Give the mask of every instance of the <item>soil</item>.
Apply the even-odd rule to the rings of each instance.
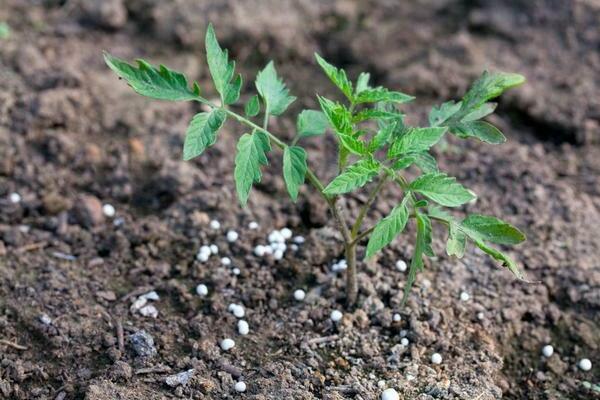
[[[42,1],[2,0],[0,19],[11,26],[11,36],[0,43],[0,399],[162,399],[166,398],[339,399],[377,399],[380,395],[379,381],[397,389],[403,399],[599,399],[600,369],[600,90],[600,5],[594,0],[486,0],[352,1],[286,0],[202,1],[114,0]],[[393,267],[398,259],[410,260],[413,238],[407,233],[372,263],[360,265],[360,303],[353,311],[343,309],[344,276],[331,272],[331,264],[343,254],[326,209],[309,187],[304,187],[297,205],[285,198],[280,159],[273,153],[262,183],[253,191],[248,207],[242,210],[234,197],[232,149],[242,128],[227,124],[216,146],[192,162],[180,161],[183,133],[196,105],[150,101],[137,96],[102,63],[103,48],[119,56],[163,62],[197,79],[206,93],[213,94],[201,51],[203,32],[211,20],[248,81],[272,57],[298,100],[288,115],[271,124],[283,136],[293,128],[295,111],[316,105],[314,93],[335,94],[312,60],[314,50],[355,75],[367,69],[377,82],[419,96],[407,109],[413,123],[423,122],[430,106],[463,93],[469,82],[485,68],[520,72],[529,83],[503,97],[494,121],[510,139],[501,147],[451,140],[437,154],[441,167],[481,195],[466,211],[501,216],[526,231],[528,242],[511,251],[534,284],[521,283],[473,248],[463,260],[449,259],[442,249],[443,230],[435,228],[437,257],[419,277],[406,307],[399,308],[406,274]],[[251,250],[273,230],[287,226],[308,239],[296,252],[287,252],[283,261],[256,257]],[[309,140],[310,163],[325,182],[335,174],[332,138]],[[200,245],[214,243],[241,271],[237,276],[214,255],[204,264],[194,259]],[[133,301],[150,290],[158,293],[156,319],[130,309]],[[229,303],[244,304],[251,334],[239,336]],[[397,202],[401,193],[386,189],[370,218],[385,215]],[[193,369],[187,383],[171,388],[166,377]],[[355,215],[364,196],[347,198],[349,213]],[[218,347],[224,337],[232,337],[237,345],[226,353]],[[576,363],[583,357],[593,360],[591,372],[579,371]],[[117,209],[115,218],[105,218],[100,207],[109,202]],[[240,231],[240,240],[231,244],[224,239],[227,229]],[[335,325],[328,317],[334,309],[345,310],[343,320]],[[298,287],[307,290],[305,302],[294,301],[292,294]],[[542,357],[541,348],[550,342],[556,351],[551,358]],[[234,382],[241,379],[248,385],[245,394],[235,393]],[[194,293],[198,282],[209,286],[207,298]],[[430,363],[434,351],[444,356],[440,366]],[[19,204],[8,200],[12,191],[22,195]],[[212,218],[222,222],[219,231],[208,227]],[[259,221],[259,230],[247,229],[249,221]],[[470,293],[470,301],[459,301],[461,291]],[[399,345],[403,335],[409,339],[409,346]]]

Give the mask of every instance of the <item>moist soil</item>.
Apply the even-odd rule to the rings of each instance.
[[[403,399],[599,399],[600,367],[600,64],[600,7],[595,0],[487,1],[279,1],[116,0],[42,1],[2,0],[0,19],[11,26],[10,37],[0,40],[0,395],[1,399],[163,399],[167,398],[338,399],[377,399],[384,387],[395,387]],[[181,162],[182,133],[198,105],[152,101],[137,96],[102,63],[102,49],[129,59],[139,57],[165,63],[199,81],[208,97],[214,96],[202,53],[203,31],[212,20],[223,44],[230,49],[247,82],[272,57],[298,99],[289,114],[271,123],[273,130],[290,139],[296,110],[316,107],[315,92],[335,97],[335,91],[313,63],[313,50],[356,76],[362,70],[370,71],[375,82],[418,96],[407,108],[410,123],[424,122],[430,106],[460,95],[484,68],[520,72],[529,83],[502,98],[494,121],[510,138],[502,147],[451,139],[436,152],[441,167],[480,195],[476,203],[459,210],[499,216],[525,230],[529,241],[510,251],[533,283],[520,282],[473,248],[461,261],[444,256],[442,227],[434,228],[436,257],[420,275],[405,307],[400,306],[406,274],[394,268],[397,260],[411,260],[413,227],[374,261],[360,264],[358,306],[344,310],[344,276],[330,269],[343,252],[326,209],[312,189],[305,186],[296,205],[286,199],[279,153],[272,153],[262,181],[253,191],[247,209],[240,208],[234,195],[232,150],[242,128],[228,123],[215,146],[192,162]],[[253,255],[254,245],[266,243],[269,232],[286,226],[307,240],[280,260]],[[335,174],[334,140],[329,137],[308,140],[310,165],[325,182]],[[368,220],[385,215],[400,200],[401,193],[391,187],[383,192]],[[140,294],[157,292],[155,319],[130,308]],[[239,336],[236,318],[227,310],[230,303],[244,304],[251,333]],[[218,244],[220,254],[201,264],[195,257],[200,245]],[[167,384],[168,376],[193,369],[186,383],[173,387]],[[344,201],[352,217],[366,197],[355,194]],[[115,206],[117,215],[107,219],[100,208],[107,202]],[[576,368],[581,357],[593,360],[591,372]],[[295,301],[291,293],[300,287],[308,292],[304,302]],[[227,336],[237,345],[226,353],[218,345]],[[328,318],[334,308],[345,312],[337,325]],[[541,347],[552,343],[555,355],[542,358]],[[209,286],[206,298],[194,293],[199,282]],[[224,237],[230,228],[241,236],[231,244]],[[236,380],[247,382],[246,393],[235,393]],[[444,357],[440,366],[429,361],[435,351]],[[220,256],[231,257],[232,266],[221,265]],[[220,220],[221,229],[210,229],[210,220]],[[22,197],[17,204],[8,199],[14,191]],[[257,231],[247,228],[252,220],[261,224]],[[463,290],[471,295],[468,301],[459,300]]]

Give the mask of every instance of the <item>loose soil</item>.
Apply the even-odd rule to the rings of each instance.
[[[600,383],[600,112],[600,7],[595,0],[431,1],[301,1],[93,0],[32,2],[3,0],[0,18],[12,27],[11,36],[0,42],[0,397],[10,399],[162,399],[166,398],[339,399],[378,399],[378,380],[397,389],[403,399],[600,399],[600,393],[589,386]],[[180,161],[183,131],[198,105],[157,102],[138,97],[106,68],[100,55],[103,48],[125,58],[143,57],[187,72],[212,96],[201,49],[203,33],[210,19],[248,81],[272,57],[298,100],[289,115],[305,107],[316,107],[314,92],[336,95],[311,58],[315,50],[353,75],[368,69],[376,82],[419,96],[407,109],[413,123],[423,122],[430,105],[461,95],[471,80],[485,68],[518,72],[528,77],[528,84],[504,97],[493,120],[508,136],[509,142],[501,147],[451,140],[437,152],[441,167],[481,195],[478,202],[461,210],[501,216],[526,231],[528,242],[510,251],[536,285],[521,283],[473,248],[461,261],[444,256],[441,228],[435,228],[437,257],[419,277],[406,307],[399,308],[406,275],[393,267],[397,259],[410,260],[413,228],[372,263],[360,265],[360,304],[337,325],[328,320],[332,309],[343,309],[344,276],[330,272],[332,263],[343,255],[326,210],[310,187],[304,187],[297,205],[286,199],[277,152],[245,210],[238,207],[232,183],[233,148],[242,128],[228,124],[214,147],[192,162]],[[280,261],[253,256],[252,249],[273,230],[287,226],[308,240]],[[309,140],[310,163],[325,182],[335,174],[333,139]],[[205,264],[194,260],[200,245],[214,243],[242,272],[236,276],[214,256]],[[156,319],[129,310],[134,299],[154,289],[159,295]],[[251,334],[238,336],[235,317],[226,310],[231,302],[245,305]],[[383,193],[370,218],[384,215],[397,203],[401,193],[391,188]],[[166,376],[194,369],[188,383],[174,388],[165,384]],[[290,116],[272,122],[272,129],[289,138],[295,122]],[[365,197],[358,195],[347,198],[348,213],[354,216]],[[218,348],[223,337],[234,337],[237,346],[227,353]],[[118,209],[115,219],[102,216],[101,204],[111,203]],[[593,361],[592,371],[582,372],[575,365],[583,356]],[[223,234],[229,229],[240,231],[240,240],[230,245]],[[209,297],[199,298],[193,290],[201,282],[209,286]],[[308,291],[305,302],[294,302],[292,292],[299,287]],[[247,382],[248,390],[242,395],[232,389],[239,378]],[[556,354],[545,360],[541,348],[551,342]],[[441,366],[429,362],[434,351],[444,355]],[[17,205],[7,200],[13,191],[23,196]],[[210,230],[210,219],[219,219],[222,229]],[[259,230],[247,229],[249,221],[259,221]],[[470,301],[459,301],[461,291],[470,293]],[[140,331],[153,338],[155,352]],[[409,346],[400,346],[402,335],[410,340]]]

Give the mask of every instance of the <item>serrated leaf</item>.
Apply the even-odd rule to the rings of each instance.
[[[446,245],[446,251],[449,256],[455,256],[461,259],[464,255],[466,247],[466,236],[453,222],[449,224],[449,236]]]
[[[407,168],[412,165],[415,164],[422,172],[426,174],[438,172],[437,162],[433,156],[426,152],[422,152],[418,153],[411,153],[400,156],[393,165],[392,168],[395,170],[399,170]]]
[[[137,67],[131,65],[124,61],[105,52],[104,57],[105,62],[117,75],[123,79],[138,93],[145,96],[160,100],[181,101],[195,100],[199,98],[199,90],[196,83],[192,90],[188,85],[187,79],[182,73],[169,69],[162,65],[156,67],[143,60],[137,60]]]
[[[519,85],[525,82],[525,79],[522,75],[509,73],[491,73],[484,71],[480,78],[475,81],[463,98],[461,110],[466,113],[471,112],[487,101],[499,96],[508,89]]]
[[[432,228],[430,219],[425,215],[417,212],[416,216],[417,232],[417,237],[414,251],[410,266],[406,284],[405,285],[402,303],[404,305],[405,304],[411,289],[415,282],[417,273],[422,270],[424,266],[423,259],[424,256],[434,256],[431,246],[432,239],[431,234]]]
[[[442,104],[438,107],[433,106],[430,112],[428,118],[430,125],[434,127],[442,125],[461,109],[462,102],[457,103],[453,101],[449,101]]]
[[[352,116],[352,123],[358,123],[363,122],[369,120],[377,120],[382,119],[389,120],[393,120],[404,117],[404,115],[400,113],[392,112],[388,112],[383,110],[375,109],[364,109]]]
[[[295,202],[297,199],[299,188],[304,182],[307,169],[306,153],[303,148],[296,146],[289,146],[284,148],[283,163],[283,174],[287,189],[291,199]]]
[[[346,193],[363,186],[374,178],[379,173],[380,166],[375,160],[361,160],[347,167],[342,174],[341,174],[329,183],[323,192],[328,195],[333,195]]]
[[[522,232],[512,225],[494,217],[474,214],[464,219],[461,223],[462,229],[471,237],[498,244],[511,245],[517,244],[522,242],[525,240],[525,236]]]
[[[348,78],[344,70],[343,69],[339,69],[326,61],[319,54],[315,53],[315,57],[318,63],[329,78],[342,92],[350,101],[353,97],[353,87],[352,83]]]
[[[450,177],[443,173],[429,173],[418,178],[409,185],[409,189],[415,192],[423,195],[431,200],[436,202],[441,205],[449,207],[456,207],[466,203],[474,199],[474,194],[465,188],[452,177]]]
[[[414,99],[414,97],[400,92],[395,91],[391,91],[383,87],[376,87],[363,90],[355,96],[354,100],[355,104],[384,102],[399,103],[399,104],[408,102]]]
[[[426,151],[440,140],[446,131],[447,127],[437,127],[433,128],[409,128],[408,131],[392,143],[388,152],[388,158],[395,158],[403,154],[412,153],[417,153]]]
[[[368,154],[368,150],[367,147],[363,141],[355,137],[337,132],[335,132],[338,138],[344,149],[350,153],[361,156],[364,156]]]
[[[201,154],[208,147],[213,145],[216,141],[218,131],[222,126],[226,119],[226,113],[219,109],[213,109],[212,111],[199,113],[194,116],[187,129],[184,142],[183,155],[183,160],[189,160]]]
[[[497,107],[497,103],[484,103],[472,111],[463,117],[462,116],[461,122],[469,122],[478,120],[487,116],[493,113]]]
[[[471,121],[473,122],[460,123],[451,127],[450,129],[451,133],[461,138],[465,138],[474,137],[489,144],[501,144],[506,142],[506,138],[497,128],[485,121]]]
[[[270,61],[263,70],[258,73],[256,80],[256,87],[264,102],[268,114],[276,116],[281,115],[296,98],[296,97],[289,95],[289,90],[277,74],[273,61]]]
[[[501,262],[503,266],[509,269],[518,279],[522,280],[526,280],[525,276],[520,269],[516,263],[510,257],[498,250],[487,245],[481,240],[471,238],[476,245],[484,252],[496,260]]]
[[[235,79],[233,83],[230,81],[234,78],[235,62],[229,60],[228,51],[221,48],[219,44],[212,24],[209,24],[205,38],[205,43],[208,67],[216,89],[221,96],[222,101],[226,104],[231,104],[238,100],[242,81],[240,75]]]
[[[304,110],[298,115],[297,124],[297,134],[301,137],[306,137],[320,135],[324,133],[329,125],[329,122],[327,117],[323,112],[315,110]]]
[[[369,143],[367,147],[369,152],[372,153],[378,150],[387,144],[392,136],[393,133],[396,128],[394,124],[389,124],[380,129],[372,139]]]
[[[369,83],[370,78],[370,74],[369,73],[361,72],[357,80],[355,92],[355,94],[359,94],[361,92],[370,88]]]
[[[234,175],[238,197],[242,207],[246,205],[250,190],[254,183],[260,182],[262,175],[260,170],[260,166],[269,164],[265,153],[271,150],[269,139],[263,132],[255,131],[251,134],[247,133],[241,136],[237,145],[237,152],[235,158],[235,164]]]
[[[405,197],[401,203],[393,209],[389,215],[379,221],[376,226],[370,237],[367,245],[365,258],[369,258],[393,241],[393,239],[403,231],[407,223],[409,212],[406,204],[408,197]]]
[[[350,111],[343,105],[320,96],[317,96],[322,110],[327,118],[330,124],[335,131],[346,135],[351,135],[353,130]]]
[[[250,117],[253,117],[257,115],[260,111],[260,100],[258,95],[253,95],[245,106],[245,114]]]

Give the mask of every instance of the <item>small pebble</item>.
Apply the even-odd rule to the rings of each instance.
[[[231,259],[227,257],[223,257],[222,259],[221,257],[221,264],[225,266],[227,266],[231,265]]]
[[[232,243],[236,241],[237,240],[239,236],[237,232],[232,230],[229,230],[227,233],[226,237],[228,242]]]
[[[469,300],[470,299],[470,295],[466,292],[464,291],[460,293],[460,300],[465,302]]]
[[[196,371],[193,369],[189,369],[191,370],[184,371],[177,374],[171,375],[166,377],[165,382],[168,385],[172,387],[185,386],[189,381]]]
[[[232,271],[233,274],[236,275],[236,276],[241,274],[241,270],[240,269],[236,267],[237,268],[233,268]]]
[[[217,245],[213,244],[212,243],[209,247],[212,254],[215,255],[219,253],[219,249]]]
[[[333,310],[330,315],[330,319],[334,322],[338,322],[342,319],[343,315],[339,310]]]
[[[261,245],[257,245],[254,249],[254,254],[259,257],[263,257],[265,255],[266,251],[265,246]]]
[[[402,346],[404,346],[405,347],[409,345],[409,340],[405,337],[403,337],[400,342]]]
[[[305,291],[301,289],[297,289],[294,293],[293,295],[295,300],[299,301],[303,301],[304,300],[306,295]]]
[[[292,231],[288,228],[287,227],[280,230],[280,232],[281,236],[286,240],[291,238],[292,236]]]
[[[140,298],[144,298],[148,300],[156,301],[159,300],[159,296],[157,292],[155,291],[151,291],[147,293],[140,296]]]
[[[226,338],[221,341],[220,346],[222,350],[227,351],[231,349],[235,346],[235,341],[229,338]]]
[[[407,270],[407,266],[406,262],[402,260],[398,260],[396,263],[396,267],[398,271],[404,272]]]
[[[259,228],[259,224],[257,222],[253,221],[248,224],[248,228],[252,230],[255,230]]]
[[[158,311],[155,306],[151,305],[147,305],[139,309],[139,313],[143,316],[147,317],[156,318],[158,317]]]
[[[115,216],[116,212],[116,210],[114,206],[110,204],[104,204],[102,207],[102,211],[105,216],[109,218],[111,218]]]
[[[579,361],[578,366],[582,371],[589,371],[592,369],[592,365],[591,360],[587,359],[588,358],[584,358]]]
[[[22,199],[21,195],[19,193],[13,192],[9,194],[9,201],[14,204],[20,203]]]
[[[398,322],[401,321],[401,315],[397,313],[393,315],[393,320],[394,322]]]
[[[547,358],[552,356],[554,352],[553,346],[549,345],[545,345],[542,350],[542,353],[544,357],[548,357]]]
[[[382,389],[384,388],[386,384],[385,380],[379,380],[377,383],[378,388]]]
[[[438,365],[442,363],[442,356],[438,353],[433,353],[431,357],[431,362]]]
[[[399,400],[399,396],[395,389],[391,388],[387,388],[389,389],[384,390],[381,395],[381,400]]]
[[[208,295],[208,287],[204,284],[198,284],[196,288],[196,292],[199,296],[204,297]]]
[[[234,388],[236,391],[241,393],[246,391],[246,386],[245,382],[241,381],[235,383]]]
[[[216,230],[220,229],[220,222],[217,220],[212,220],[210,223],[210,227],[215,230]]]
[[[239,334],[242,335],[247,335],[249,332],[249,324],[244,320],[239,320],[237,325]]]
[[[39,316],[39,320],[42,324],[47,325],[51,325],[52,323],[52,319],[46,314],[42,314]]]
[[[290,247],[291,250],[295,252],[299,249],[298,245],[296,244],[291,244]]]

